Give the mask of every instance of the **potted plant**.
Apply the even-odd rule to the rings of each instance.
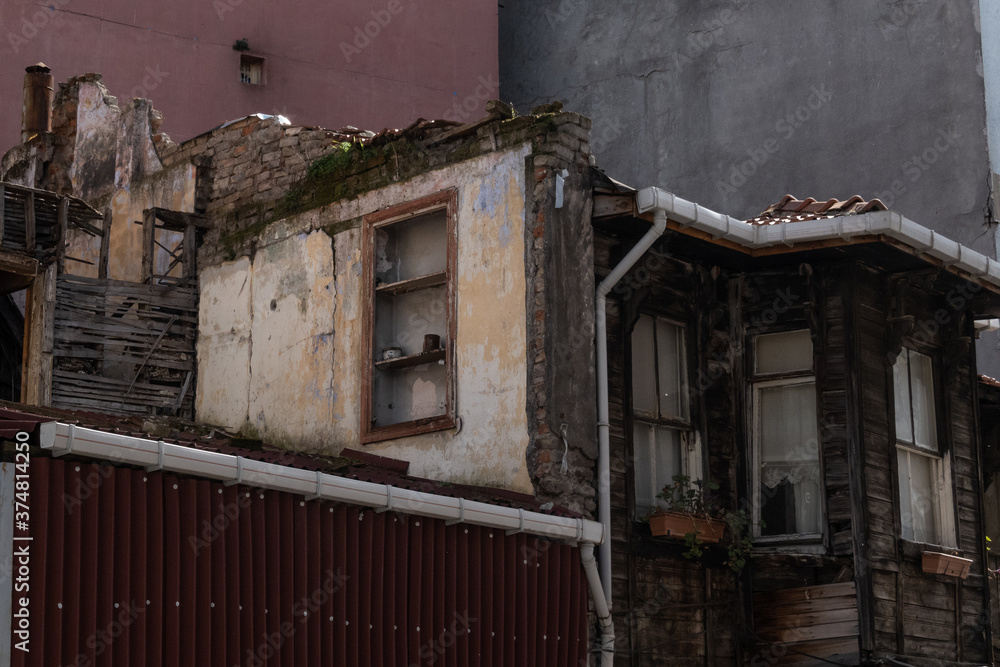
[[[666,509],[652,513],[648,518],[652,536],[684,539],[687,549],[682,555],[686,558],[699,558],[704,554],[703,545],[722,542],[729,527],[728,557],[726,563],[734,571],[740,571],[748,562],[753,543],[752,523],[748,514],[742,509],[723,513],[720,507],[711,494],[719,488],[717,484],[700,480],[692,481],[687,475],[674,475],[673,484],[665,487],[657,496],[667,503]]]
[[[667,508],[649,515],[649,519],[652,535],[657,536],[683,538],[690,543],[717,543],[723,538],[726,525],[724,521],[711,515],[716,511],[709,493],[718,489],[718,484],[701,480],[691,481],[690,477],[683,475],[673,475],[673,484],[665,487],[657,496],[666,501]]]

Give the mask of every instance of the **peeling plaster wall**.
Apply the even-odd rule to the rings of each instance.
[[[143,220],[143,209],[158,207],[193,213],[195,204],[196,167],[187,161],[164,169],[153,145],[152,106],[148,100],[137,99],[121,110],[98,81],[84,81],[79,84],[76,127],[75,157],[69,172],[74,194],[91,202],[106,201],[112,210],[112,234],[110,244],[109,276],[116,280],[141,281],[142,228],[134,222]],[[90,238],[76,240],[68,253],[96,263],[100,243]],[[68,270],[74,273],[96,276],[97,267],[69,261]],[[157,256],[157,269],[165,272],[168,256],[161,250]],[[180,235],[171,236],[169,245],[179,242]]]
[[[494,152],[278,222],[267,230],[253,259],[241,258],[202,270],[197,411],[199,420],[235,428],[302,449],[334,454],[344,447],[359,447],[363,336],[361,215],[457,186],[458,190],[456,415],[462,418],[462,428],[365,446],[367,451],[410,461],[412,474],[459,483],[499,486],[534,494],[525,458],[529,440],[526,406],[525,159],[532,150],[528,141],[512,149]]]
[[[190,161],[176,161],[165,167],[158,156],[157,146],[174,148],[166,135],[158,133],[161,118],[148,99],[135,99],[122,108],[101,82],[101,75],[89,74],[61,83],[53,107],[53,130],[51,134],[14,148],[6,153],[0,166],[0,176],[22,184],[80,197],[98,208],[110,207],[112,211],[109,275],[112,279],[141,281],[141,226],[133,223],[143,220],[143,210],[154,207],[186,212],[196,211],[196,166]],[[71,233],[67,247],[67,272],[96,277],[100,241],[82,233]],[[159,250],[155,261],[160,273],[165,273],[169,258],[165,251]],[[182,235],[165,234],[159,239],[168,246],[178,243]],[[68,258],[79,258],[91,263],[76,262]]]

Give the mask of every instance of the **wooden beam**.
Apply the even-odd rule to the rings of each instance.
[[[148,209],[144,211],[144,217],[142,223],[142,281],[148,283],[153,284],[153,278],[155,255],[155,230],[156,214],[154,209]]]
[[[3,234],[4,236],[5,212],[5,195],[6,191],[4,185],[0,184],[0,244],[2,244]]]
[[[27,257],[20,253],[0,250],[0,272],[16,274],[20,276],[34,277],[38,269],[38,261],[32,257]]]
[[[197,253],[196,226],[192,223],[186,226],[184,234],[183,245],[184,278],[195,278],[197,271]]]
[[[593,201],[593,212],[592,217],[596,219],[613,217],[626,216],[634,217],[636,213],[634,197],[632,194],[618,195],[599,194],[594,196]]]
[[[150,209],[157,219],[161,221],[161,227],[172,231],[183,232],[188,225],[193,225],[197,228],[207,230],[211,228],[211,218],[202,214],[190,213],[155,207]]]
[[[58,208],[58,235],[56,253],[57,251],[57,270],[60,275],[65,272],[66,244],[68,233],[68,217],[70,200],[66,197],[60,197]]]
[[[25,250],[29,256],[34,256],[35,252],[36,242],[35,215],[34,200],[35,192],[27,192],[24,202],[25,232]]]
[[[104,210],[103,217],[103,226],[98,266],[98,277],[104,279],[108,278],[109,264],[109,251],[111,231],[113,218],[111,208],[109,207]]]

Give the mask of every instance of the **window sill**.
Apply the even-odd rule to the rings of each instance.
[[[899,539],[900,551],[905,559],[916,561],[921,560],[923,552],[928,552],[945,553],[965,557],[964,552],[959,548],[926,543],[915,542],[901,538]]]
[[[753,552],[763,554],[773,553],[796,554],[825,555],[828,551],[821,534],[808,534],[806,535],[784,536],[759,536],[754,538]]]
[[[361,444],[371,444],[393,439],[406,437],[455,428],[456,420],[453,416],[443,415],[444,416],[431,417],[419,420],[375,428],[361,435],[360,440]]]

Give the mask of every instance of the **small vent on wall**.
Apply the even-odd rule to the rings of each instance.
[[[265,59],[260,57],[253,56],[245,54],[241,54],[240,59],[240,81],[245,84],[262,86],[265,84],[264,71]]]

